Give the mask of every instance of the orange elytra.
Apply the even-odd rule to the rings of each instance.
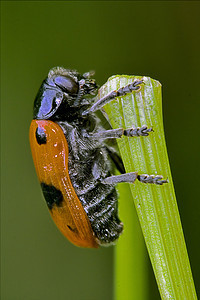
[[[59,191],[59,197],[56,197],[60,203],[53,203],[54,199],[49,199],[48,206],[51,206],[50,213],[55,223],[63,234],[75,245],[83,247],[97,248],[98,244],[85,211],[76,194],[72,185],[68,172],[68,148],[67,141],[61,128],[54,122],[47,120],[33,120],[30,127],[30,142],[34,164],[35,166],[37,175],[41,184],[55,189],[49,192],[54,194],[52,195],[55,199],[56,191]],[[38,143],[37,137],[37,132],[38,128],[45,136],[45,143]],[[47,198],[48,200],[49,194]]]

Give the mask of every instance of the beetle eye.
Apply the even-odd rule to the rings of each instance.
[[[54,81],[57,86],[64,92],[66,92],[72,94],[76,94],[78,90],[78,85],[71,77],[63,76],[59,76],[55,77]]]

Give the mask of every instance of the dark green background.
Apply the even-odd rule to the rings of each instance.
[[[160,81],[163,86],[163,108],[165,130],[169,157],[190,260],[197,290],[200,285],[200,260],[199,249],[200,243],[199,154],[200,72],[200,2],[164,1],[147,2],[105,1],[96,2],[92,1],[58,2],[50,1],[40,2],[2,1],[1,6],[2,24],[1,51],[2,147],[2,231],[3,235],[2,250],[2,300],[31,300],[56,299],[85,300],[112,299],[113,268],[113,247],[96,250],[79,249],[70,244],[58,231],[51,220],[42,196],[35,172],[29,148],[28,133],[32,115],[33,100],[41,82],[51,67],[60,65],[83,72],[95,69],[97,82],[102,85],[109,76],[116,74],[147,75]],[[156,285],[150,267],[149,299],[159,299]]]

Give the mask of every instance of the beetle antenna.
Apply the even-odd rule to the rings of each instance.
[[[79,89],[76,100],[74,102],[74,106],[78,106],[80,104],[80,100],[81,100],[84,94],[84,88],[85,80],[83,79],[79,81]]]
[[[90,70],[92,71],[86,72],[82,75],[85,79],[89,79],[95,75],[95,71],[94,70]]]

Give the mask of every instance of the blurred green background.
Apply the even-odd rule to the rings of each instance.
[[[1,75],[2,167],[2,216],[1,220],[2,240],[2,300],[40,300],[45,299],[96,300],[100,299],[109,300],[113,298],[113,247],[96,250],[80,249],[70,244],[59,232],[52,222],[42,196],[33,165],[29,146],[28,133],[32,115],[33,100],[40,85],[50,68],[58,65],[84,72],[95,69],[97,82],[102,85],[109,76],[116,74],[145,75],[161,81],[163,88],[163,106],[164,122],[168,151],[177,198],[196,288],[200,287],[200,234],[199,163],[199,131],[200,95],[199,91],[200,49],[200,2],[164,1],[112,1],[76,1],[72,2],[58,1],[1,1]],[[150,265],[147,259],[149,274],[149,299],[160,299]]]

